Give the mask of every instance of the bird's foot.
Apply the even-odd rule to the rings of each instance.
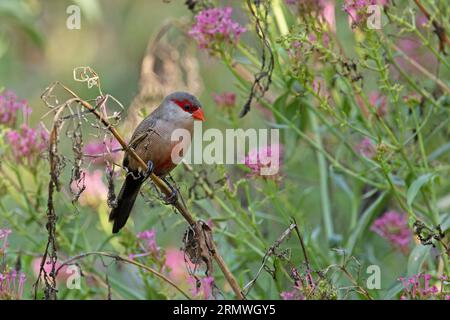
[[[152,161],[150,159],[147,163],[147,169],[144,173],[143,179],[145,180],[152,174],[154,167],[154,165]]]
[[[164,204],[169,205],[175,205],[178,199],[178,193],[177,189],[172,186],[167,180],[166,178],[162,177],[161,179],[163,180],[170,189],[171,190],[171,194],[167,196],[164,197]]]
[[[178,197],[178,193],[177,190],[173,189],[171,189],[171,194],[165,197],[164,200],[164,204],[167,205],[175,205],[177,201]]]

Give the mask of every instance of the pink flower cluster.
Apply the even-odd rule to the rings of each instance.
[[[256,148],[250,151],[244,160],[244,164],[251,170],[251,176],[270,176],[274,177],[278,176],[279,170],[281,166],[281,162],[282,146],[278,144],[275,144],[261,148]],[[273,164],[272,160],[276,160]]]
[[[443,293],[444,286],[444,282],[449,278],[445,275],[440,278],[442,283],[440,291],[436,285],[430,285],[430,281],[432,277],[430,274],[416,274],[408,278],[400,277],[398,280],[402,282],[403,288],[403,292],[400,298],[402,300],[407,300],[418,299],[422,300],[431,299],[441,299],[450,300],[450,294]]]
[[[223,92],[220,94],[213,93],[213,99],[217,106],[222,107],[232,107],[236,105],[236,94],[231,92]]]
[[[47,146],[48,142],[48,134],[41,126],[36,129],[31,128],[25,123],[23,123],[18,130],[12,130],[7,132],[6,136],[10,145],[11,145],[13,153],[15,160],[22,164],[27,159],[28,164],[32,164],[38,154],[45,150]]]
[[[48,134],[43,127],[33,128],[29,127],[24,121],[17,130],[16,125],[18,112],[21,111],[25,117],[31,114],[31,110],[26,100],[19,100],[17,96],[11,91],[5,91],[0,97],[0,125],[5,125],[12,129],[6,133],[6,138],[11,147],[14,159],[16,161],[20,164],[27,162],[31,164],[36,160],[36,156],[46,148],[48,140]]]
[[[26,280],[26,275],[21,272],[19,273],[15,270],[13,270],[8,273],[0,273],[0,300],[4,300],[21,299],[23,294],[24,284]]]
[[[236,44],[241,34],[247,30],[237,22],[232,20],[231,16],[232,14],[232,7],[225,7],[223,8],[213,8],[200,11],[195,18],[196,21],[189,32],[189,35],[193,37],[198,43],[200,48],[205,49],[213,49],[215,44],[222,42],[225,42],[234,45]]]
[[[15,125],[18,111],[22,111],[25,116],[31,114],[31,109],[29,108],[26,100],[18,100],[18,98],[13,92],[9,91],[5,91],[0,97],[0,123],[7,126],[12,127]]]
[[[371,231],[375,232],[379,235],[387,240],[395,247],[401,251],[406,254],[408,251],[410,242],[412,238],[412,234],[408,227],[408,220],[406,214],[401,214],[395,211],[388,211],[379,218],[375,220],[370,229]]]

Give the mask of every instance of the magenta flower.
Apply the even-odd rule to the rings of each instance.
[[[231,92],[223,92],[220,94],[213,93],[213,99],[217,106],[222,107],[232,107],[236,105],[236,94]]]
[[[30,114],[32,110],[28,106],[27,100],[18,100],[18,97],[11,91],[6,91],[0,95],[0,123],[9,127],[14,127],[17,118],[17,114],[20,110],[26,116]]]
[[[429,274],[420,274],[413,275],[408,278],[400,277],[398,280],[402,282],[403,288],[403,292],[400,298],[402,300],[408,300],[417,299],[421,300],[432,299],[442,299],[447,300],[448,295],[443,292],[444,282],[447,278],[445,275],[440,277],[441,283],[441,290],[438,289],[436,285],[430,285],[430,281],[433,277]]]
[[[232,14],[232,7],[225,7],[223,8],[215,8],[202,10],[195,17],[196,21],[189,32],[189,35],[193,37],[197,41],[200,48],[204,49],[211,50],[219,43],[227,43],[235,46],[241,34],[247,30],[237,22],[232,20],[231,16]]]
[[[14,158],[18,162],[22,164],[26,161],[31,164],[36,160],[38,155],[47,148],[48,141],[49,135],[42,126],[36,129],[30,128],[27,124],[23,123],[19,130],[13,130],[9,131],[6,135],[8,141],[12,148]]]
[[[281,160],[282,146],[278,144],[268,146],[261,148],[256,148],[250,151],[244,160],[244,164],[251,170],[251,175],[254,176],[277,177],[279,170],[281,166]]]
[[[401,214],[395,211],[388,211],[379,218],[375,220],[370,229],[371,231],[375,232],[379,235],[387,240],[395,247],[401,251],[406,254],[408,251],[410,242],[412,238],[412,234],[408,227],[408,220],[406,214]]]
[[[193,296],[199,296],[203,293],[203,300],[207,300],[213,297],[212,293],[213,291],[214,283],[214,279],[212,276],[204,277],[198,280],[192,276],[189,276],[188,281],[191,286],[190,292],[191,292]]]
[[[94,141],[87,144],[84,149],[84,152],[87,157],[92,160],[92,163],[99,165],[103,164],[106,162],[117,162],[120,157],[119,151],[121,151],[121,146],[116,139],[109,138],[102,141]]]
[[[375,146],[370,139],[366,137],[366,138],[363,139],[357,144],[355,148],[356,152],[367,158],[373,158],[376,154],[376,148]]]
[[[26,280],[26,276],[23,272],[17,273],[17,270],[13,270],[8,273],[0,273],[0,300],[10,300],[21,299],[23,295],[24,284]]]

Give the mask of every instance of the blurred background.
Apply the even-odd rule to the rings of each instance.
[[[119,132],[128,139],[139,121],[156,107],[165,95],[175,90],[186,90],[198,96],[205,110],[205,128],[277,128],[281,130],[283,150],[281,175],[275,179],[259,179],[249,175],[249,169],[242,165],[230,166],[193,165],[193,173],[181,167],[174,170],[174,178],[196,217],[213,226],[214,236],[226,262],[241,284],[247,284],[258,271],[266,252],[295,219],[303,235],[313,270],[322,270],[350,257],[332,248],[345,248],[357,258],[350,268],[357,275],[373,264],[382,266],[382,289],[370,291],[374,298],[394,297],[400,290],[397,278],[419,271],[425,260],[432,270],[438,254],[429,247],[421,246],[407,229],[407,248],[403,252],[369,228],[373,221],[389,210],[401,210],[374,160],[362,151],[360,133],[370,129],[353,130],[334,118],[330,125],[319,116],[320,128],[311,119],[317,110],[329,116],[316,102],[309,104],[291,93],[300,87],[290,72],[301,72],[306,64],[290,65],[291,51],[272,39],[277,44],[276,53],[286,64],[277,65],[274,84],[266,97],[270,107],[254,103],[250,114],[241,120],[238,115],[248,96],[248,88],[239,82],[224,62],[198,48],[197,44],[187,33],[193,24],[193,15],[182,0],[161,1],[81,0],[76,1],[0,0],[0,89],[13,91],[21,99],[26,99],[33,112],[24,121],[35,127],[41,122],[49,129],[53,116],[42,117],[49,111],[41,99],[42,92],[54,81],[61,81],[85,99],[93,101],[99,94],[96,87],[89,89],[86,84],[74,81],[73,69],[89,65],[100,77],[102,92],[114,96],[124,107]],[[185,221],[168,206],[161,205],[155,189],[150,185],[139,199],[126,229],[117,237],[111,235],[108,221],[107,182],[104,165],[87,160],[86,169],[95,176],[87,187],[88,195],[82,195],[78,204],[72,204],[70,191],[71,159],[61,175],[62,187],[56,198],[59,262],[87,251],[110,251],[126,256],[142,253],[144,247],[149,253],[140,261],[170,275],[184,290],[192,292],[193,282],[189,282],[185,259],[180,250],[186,226]],[[45,227],[48,175],[48,163],[44,159],[14,168],[14,161],[4,162],[3,169],[8,179],[0,183],[1,201],[0,227],[13,230],[8,239],[11,258],[3,258],[3,266],[20,265],[27,275],[24,298],[33,298],[32,288],[47,239]],[[113,299],[157,299],[181,297],[179,293],[156,278],[134,267],[90,257],[83,266],[82,290],[71,290],[60,285],[60,298],[105,299],[111,286]],[[293,288],[292,270],[304,268],[304,257],[297,237],[293,235],[285,239],[269,270],[264,269],[249,298],[279,299]],[[349,122],[357,128],[362,123],[359,102],[350,87],[340,84],[336,70],[342,61],[317,62],[305,75],[316,87],[316,69],[338,110],[345,110]],[[332,40],[340,43],[340,49],[353,62],[364,49],[360,44],[370,38],[352,30],[341,1],[328,1],[335,15],[335,31]],[[240,37],[250,54],[236,53],[235,60],[253,72],[258,69],[252,64],[259,56],[259,41],[240,1],[220,1],[221,5],[234,6],[233,18],[250,31]],[[357,176],[349,176],[327,162],[320,163],[318,152],[305,141],[305,137],[312,139],[323,136],[321,148],[330,154]],[[437,69],[435,57],[423,54],[423,47],[397,42],[401,48],[414,50],[414,58],[433,72]],[[393,156],[390,163],[399,181],[397,187],[406,193],[404,181],[413,180],[403,165],[403,159]],[[407,104],[413,95],[412,91],[395,87],[398,93],[395,106],[402,104],[403,118],[415,129]],[[365,95],[381,89],[378,74],[369,69],[362,69]],[[87,122],[83,124],[84,145],[101,142],[104,135]],[[81,29],[67,29],[69,5],[77,5],[81,10]],[[296,26],[297,17],[293,8],[280,1],[272,1],[281,7],[289,27]],[[343,292],[330,287],[327,279],[318,298],[348,297]],[[214,277],[221,291],[220,297],[230,298],[233,293],[217,269]],[[209,200],[197,184],[200,177],[205,177],[217,196]],[[236,95],[230,108],[223,108],[215,97],[224,92],[231,92]],[[449,142],[445,133],[427,143],[428,154]],[[277,108],[304,134],[301,139],[289,125],[271,112],[270,106]],[[72,141],[66,136],[61,136],[60,153],[72,159]],[[355,285],[343,276],[332,273],[334,287]],[[433,81],[411,71],[426,90],[434,85]],[[434,120],[427,124],[430,129],[439,125],[446,113],[441,109]],[[445,150],[434,158],[437,166],[446,163]],[[450,191],[445,183],[435,196],[443,199]],[[371,102],[378,107],[387,103],[381,96],[373,96]],[[385,188],[372,187],[357,177],[367,177]],[[108,101],[109,112],[122,111],[117,103]],[[387,79],[396,85],[399,77],[394,70]],[[1,154],[8,155],[11,147],[2,143]],[[352,298],[365,298],[359,291],[347,294]],[[386,120],[396,131],[398,118]],[[380,130],[379,140],[388,141],[390,137]],[[116,173],[116,193],[121,182],[121,173]],[[448,228],[450,220],[443,209],[442,216]],[[329,194],[324,201],[323,178]],[[115,161],[121,162],[122,152],[114,154]],[[331,221],[326,222],[324,211],[331,213]],[[369,140],[366,152],[375,152]],[[410,151],[412,155],[420,153],[414,145]],[[348,152],[347,145],[354,146],[356,151]],[[432,32],[426,31],[428,36],[436,41]],[[332,223],[332,233],[325,229]],[[399,1],[401,5],[409,5],[408,1]],[[68,276],[58,279],[64,283]],[[449,74],[444,69],[442,78]]]

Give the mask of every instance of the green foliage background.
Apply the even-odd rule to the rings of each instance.
[[[236,8],[234,17],[248,28],[236,49],[221,48],[213,57],[200,50],[196,52],[202,84],[200,98],[205,108],[206,128],[253,127],[280,128],[285,152],[281,181],[248,178],[242,166],[194,166],[196,172],[206,172],[216,194],[214,199],[188,199],[188,205],[199,219],[212,220],[215,239],[226,262],[242,287],[251,280],[259,268],[265,253],[295,218],[301,231],[313,269],[326,272],[327,286],[322,290],[336,292],[338,298],[367,298],[362,294],[341,289],[355,284],[341,272],[330,272],[336,266],[346,265],[359,286],[365,287],[367,265],[378,265],[381,269],[381,290],[368,290],[373,298],[397,298],[401,289],[397,278],[424,272],[432,274],[435,279],[448,272],[448,258],[442,245],[436,242],[437,247],[425,246],[414,240],[408,253],[404,255],[369,229],[374,220],[386,211],[395,210],[408,213],[410,230],[418,218],[432,228],[439,225],[446,234],[450,225],[449,205],[449,94],[436,87],[435,81],[409,69],[386,67],[391,58],[400,55],[392,48],[398,34],[414,38],[441,61],[438,68],[424,66],[449,88],[449,57],[438,51],[438,40],[430,27],[420,30],[407,27],[417,10],[411,1],[397,1],[389,19],[383,13],[383,32],[351,29],[339,0],[336,4],[336,37],[329,48],[318,41],[311,45],[314,49],[303,48],[299,60],[289,59],[288,51],[294,40],[307,44],[310,31],[321,39],[324,30],[306,31],[315,25],[311,17],[299,17],[281,1],[270,1],[277,13],[271,15],[269,34],[276,61],[271,90],[247,116],[240,120],[237,116],[248,95],[250,83],[233,71],[232,63],[239,62],[252,74],[258,70],[260,46],[246,5],[237,1],[221,1]],[[58,80],[68,85],[83,97],[95,99],[96,91],[73,81],[72,70],[79,66],[92,66],[100,76],[103,91],[111,94],[128,107],[138,93],[141,62],[148,43],[168,20],[190,21],[192,15],[181,1],[16,1],[0,0],[0,87],[14,90],[18,96],[28,99],[33,112],[29,122],[36,125],[48,110],[39,98],[49,83]],[[163,249],[181,246],[187,223],[169,207],[162,205],[156,200],[151,208],[140,198],[134,211],[132,223],[117,237],[112,237],[106,220],[108,208],[105,202],[96,208],[73,206],[68,195],[61,191],[57,196],[59,256],[66,258],[88,251],[106,251],[126,255],[138,251],[135,233],[152,228],[157,229],[157,243]],[[32,260],[44,251],[47,238],[45,215],[49,164],[41,160],[35,168],[27,168],[2,160],[2,168],[11,181],[4,179],[0,182],[0,228],[12,228],[7,264],[12,266],[20,256],[22,269],[28,276],[24,298],[32,298]],[[101,281],[108,273],[114,299],[160,299],[182,297],[164,282],[132,266],[115,264],[108,260],[106,268],[98,257],[89,257],[80,264],[90,276],[82,280],[81,290],[69,290],[61,284],[59,297],[70,299],[106,298],[107,291]],[[280,292],[292,290],[291,265],[304,271],[304,258],[297,237],[292,235],[280,247],[280,257],[270,257],[268,264],[273,272],[263,272],[249,295],[251,299],[280,299]],[[357,95],[367,102],[369,94],[374,90],[387,97],[389,114],[382,120],[361,111]],[[228,113],[214,104],[212,92],[232,91],[237,93],[237,107]],[[78,4],[82,11],[82,30],[68,30],[66,9],[69,4]],[[448,30],[449,7],[446,1],[424,1]],[[378,147],[373,160],[362,156],[353,150],[363,137],[370,137]],[[175,170],[174,176],[185,197],[195,178],[180,167]],[[345,73],[344,62],[355,63],[363,81],[352,81]],[[221,273],[216,269],[215,278],[224,298],[234,297]],[[314,90],[314,80],[323,82],[329,97],[325,98]],[[62,154],[71,155],[70,141],[62,139]],[[290,31],[282,36],[280,31],[281,15]],[[7,155],[10,151],[4,140],[0,146],[1,155]],[[151,258],[141,260],[148,265],[156,266],[161,262]],[[62,180],[69,183],[70,166],[65,169]],[[230,177],[234,190],[230,191],[223,177]],[[267,118],[261,110],[271,112],[273,118]],[[20,185],[22,193],[12,187],[12,183]],[[51,118],[45,118],[44,123],[51,125]],[[150,198],[153,192],[149,189],[145,192]],[[143,106],[143,113],[148,112],[148,106]],[[123,129],[124,136],[131,134]]]

